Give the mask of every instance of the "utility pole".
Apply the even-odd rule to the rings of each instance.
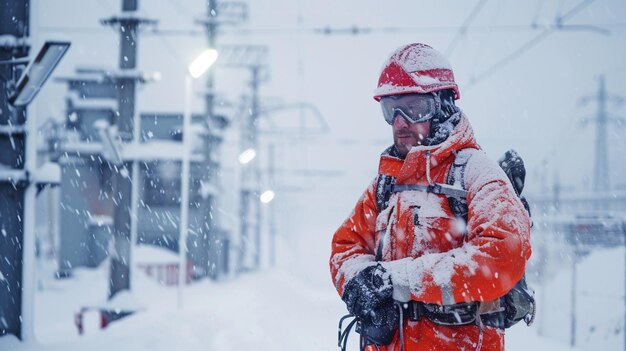
[[[215,86],[215,70],[211,69],[206,73],[205,92],[204,96],[205,102],[204,124],[206,131],[203,135],[203,151],[204,157],[200,179],[202,187],[210,191],[203,191],[203,198],[199,204],[201,216],[203,222],[197,234],[189,240],[194,241],[193,249],[189,254],[196,270],[193,274],[197,277],[207,276],[213,279],[217,279],[227,271],[225,260],[219,258],[226,257],[227,253],[229,240],[227,232],[221,227],[219,212],[215,211],[219,203],[219,179],[221,164],[221,147],[224,129],[228,126],[229,122],[225,117],[216,115],[215,110],[216,91]],[[218,0],[205,0],[207,5],[206,17],[196,22],[205,28],[208,48],[217,49],[217,39],[219,27],[223,25],[236,25],[245,21],[247,17],[247,4],[239,2],[222,2],[218,4]]]
[[[271,267],[274,267],[276,263],[276,238],[277,234],[276,215],[276,202],[272,200],[269,204],[268,225],[270,240],[269,246],[270,264]],[[270,143],[268,147],[268,184],[270,188],[274,191],[276,191],[275,186],[275,143]]]
[[[37,135],[37,123],[35,118],[27,118],[27,108],[55,68],[69,47],[70,42],[46,41],[33,60],[29,60],[28,55],[30,48],[28,37],[30,1],[0,2],[0,336],[12,334],[24,341],[34,340],[35,246],[35,202],[38,187],[56,182],[42,177],[37,167],[36,139]]]
[[[194,262],[194,267],[201,269],[195,272],[195,276],[209,276],[216,280],[221,270],[217,265],[219,264],[219,253],[214,247],[218,236],[217,211],[213,211],[217,204],[217,194],[209,191],[200,203],[200,217],[204,223],[200,228],[197,239],[199,249],[191,258]],[[213,130],[211,121],[214,115],[215,87],[215,78],[214,69],[210,69],[206,74],[205,91],[205,110],[204,123],[206,132],[203,136],[203,151],[204,159],[202,164],[201,179],[202,184],[212,190],[219,189],[217,179],[219,163],[213,159],[214,151],[218,144],[217,139],[212,137]],[[217,20],[219,12],[217,0],[207,0],[207,8],[206,21],[203,23],[205,27],[208,48],[216,49],[216,41],[218,26]]]
[[[607,127],[610,122],[624,122],[623,118],[609,116],[607,109],[607,102],[610,100],[619,103],[623,102],[623,98],[611,95],[606,92],[605,81],[603,74],[599,78],[599,85],[597,95],[585,97],[580,102],[585,103],[591,99],[596,100],[598,104],[598,108],[596,116],[590,119],[584,119],[583,122],[596,122],[596,133],[594,161],[593,183],[592,188],[594,192],[607,192],[611,190],[609,175],[608,149],[607,132]]]
[[[260,213],[259,190],[259,165],[258,156],[246,164],[242,165],[241,180],[240,207],[240,231],[241,235],[239,265],[240,271],[256,270],[260,268],[260,259],[261,243],[260,226],[261,222]],[[250,88],[251,92],[249,111],[242,116],[240,149],[243,153],[246,150],[254,150],[258,154],[257,129],[257,120],[259,112],[259,103],[258,94],[260,65],[254,64],[249,67],[251,72]]]
[[[120,44],[119,66],[121,73],[117,79],[116,86],[118,109],[115,120],[121,140],[127,143],[132,142],[134,126],[136,86],[139,80],[135,73],[138,42],[138,29],[140,25],[147,23],[154,23],[155,21],[140,18],[136,16],[139,0],[122,0],[122,15],[103,20],[103,24],[119,28]],[[111,259],[109,286],[109,298],[113,298],[121,290],[130,290],[131,235],[131,222],[132,162],[126,160],[112,176],[114,209],[113,214],[113,239],[114,249]]]
[[[252,221],[251,223],[255,242],[254,259],[254,268],[258,270],[260,268],[261,254],[261,217],[259,196],[260,192],[259,182],[260,178],[259,162],[253,162],[249,170],[250,174],[256,179],[249,184],[252,184],[250,202],[253,217],[248,215],[248,219]],[[252,77],[250,82],[251,94],[251,105],[247,127],[250,131],[249,138],[250,146],[255,150],[259,150],[257,123],[259,115],[259,80],[260,66],[252,66],[251,71]]]
[[[553,205],[555,212],[560,213],[561,208],[561,187],[560,178],[558,172],[558,171],[554,174],[554,179],[552,191],[553,193]]]
[[[570,346],[575,348],[576,344],[576,340],[577,320],[576,315],[577,309],[576,305],[577,295],[576,291],[577,287],[577,269],[576,265],[580,255],[581,255],[579,247],[580,243],[577,241],[574,246],[573,252],[572,265],[571,269],[572,271],[572,277],[570,295],[571,300],[570,313]]]
[[[626,255],[625,253],[624,260],[624,293],[625,291],[624,298],[624,303],[625,309],[624,314],[624,318],[626,318]],[[621,226],[622,232],[624,236],[624,248],[626,249],[626,218],[622,218],[622,222]],[[624,350],[626,350],[626,330],[624,330]],[[626,250],[625,251],[626,254]]]
[[[28,57],[30,46],[28,45],[30,0],[20,1],[0,1],[0,36],[11,40],[0,40],[0,244],[0,335],[12,334],[23,340],[26,332],[22,322],[23,318],[30,319],[31,316],[24,316],[24,258],[28,253],[24,251],[25,199],[29,183],[26,173],[26,107],[13,107],[9,105],[8,98],[15,86]]]
[[[601,76],[599,80],[598,101],[598,112],[596,121],[597,125],[596,130],[595,160],[594,165],[594,181],[593,188],[596,192],[600,191],[604,192],[609,190],[610,186],[609,179],[608,159],[607,134],[606,95],[605,85],[603,76]]]
[[[252,156],[243,163],[240,157],[241,169],[239,180],[240,186],[239,211],[239,242],[237,256],[237,272],[252,271],[260,266],[260,226],[259,179],[258,152],[256,123],[260,113],[258,91],[261,81],[261,74],[264,68],[268,50],[265,46],[237,45],[235,46],[223,46],[219,48],[220,56],[218,63],[222,67],[245,68],[251,71],[249,108],[240,117],[240,155],[247,154]]]

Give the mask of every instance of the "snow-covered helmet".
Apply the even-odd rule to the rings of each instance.
[[[385,63],[381,72],[375,92],[374,98],[379,102],[382,97],[392,95],[414,93],[428,93],[446,89],[453,89],[455,100],[460,98],[458,87],[455,81],[453,72],[450,64],[442,54],[426,44],[414,43],[399,48],[392,53]]]

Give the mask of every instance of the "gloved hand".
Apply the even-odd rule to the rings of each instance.
[[[355,315],[359,322],[358,332],[365,337],[366,342],[369,344],[386,345],[390,343],[394,336],[398,321],[399,316],[399,312],[394,304],[391,278],[382,265],[369,266],[360,272],[345,285],[342,298],[351,314]]]
[[[390,276],[382,266],[379,264],[375,266],[370,266],[361,271],[345,285],[342,299],[346,304],[349,312],[359,318],[364,318],[369,316],[382,305],[393,303],[392,297],[393,289]]]
[[[518,196],[520,196],[523,190],[524,186],[526,172],[523,160],[514,150],[508,150],[503,157],[498,160],[499,165],[504,171],[511,182],[515,191]]]

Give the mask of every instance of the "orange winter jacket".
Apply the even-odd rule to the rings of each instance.
[[[385,154],[381,156],[378,175],[366,190],[351,214],[333,235],[330,268],[334,284],[341,296],[345,284],[360,271],[374,262],[379,239],[383,238],[383,261],[391,276],[394,287],[408,288],[411,300],[445,305],[464,302],[494,300],[506,294],[523,275],[526,262],[531,257],[530,237],[530,219],[503,171],[480,150],[467,117],[463,115],[449,137],[439,145],[413,147],[404,160]],[[434,182],[443,184],[455,159],[455,152],[467,148],[473,149],[464,171],[464,187],[468,192],[468,224],[458,223],[448,204],[448,200],[444,195],[415,191],[404,191],[391,194],[387,207],[379,213],[376,198],[376,183],[382,174],[396,177],[396,184],[428,184],[428,176]],[[475,350],[479,343],[480,329],[477,325],[455,326],[441,326],[423,318],[416,322],[408,321],[404,323],[404,350],[468,350]],[[504,331],[485,326],[481,351],[504,350]],[[400,350],[398,332],[394,341],[380,350]]]

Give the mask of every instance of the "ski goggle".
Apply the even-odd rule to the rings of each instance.
[[[439,109],[441,104],[438,96],[434,94],[405,94],[385,97],[381,98],[380,102],[385,120],[388,124],[392,125],[397,115],[402,116],[408,123],[418,123],[427,121],[433,118]]]

